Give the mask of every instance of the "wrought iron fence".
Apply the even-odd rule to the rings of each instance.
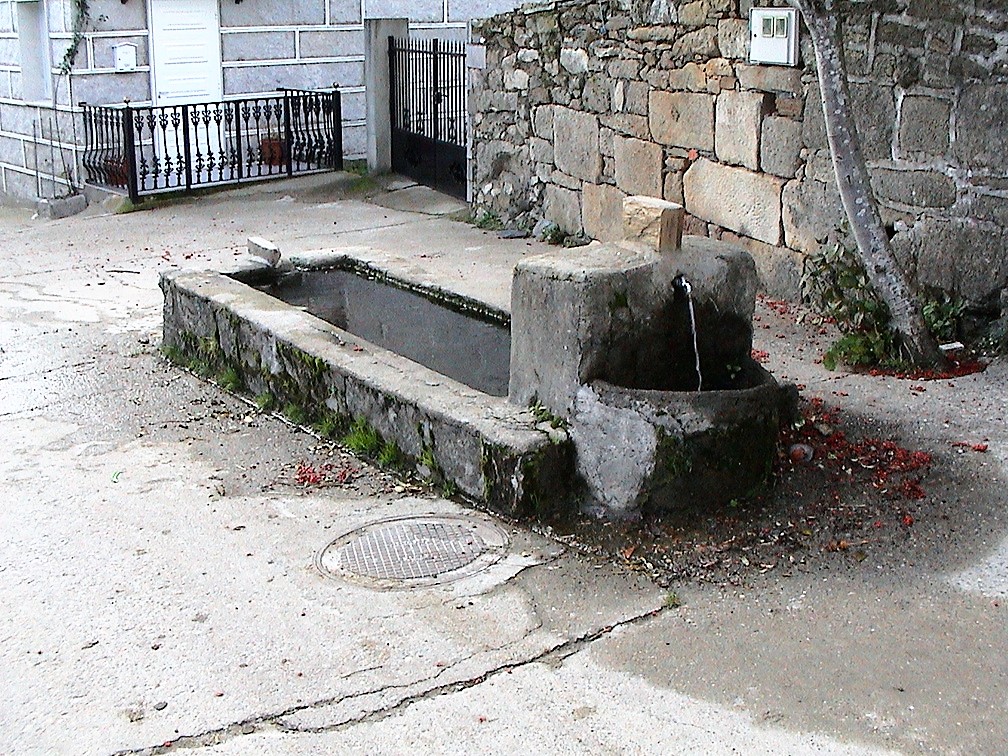
[[[318,91],[284,89],[273,95],[216,102],[161,106],[143,105],[92,106],[82,102],[86,146],[82,161],[88,182],[127,189],[134,202],[146,195],[313,172],[343,168],[341,97],[338,90]]]

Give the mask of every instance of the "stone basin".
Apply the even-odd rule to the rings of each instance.
[[[570,426],[577,451],[577,472],[589,491],[590,507],[617,518],[632,518],[655,512],[684,514],[711,509],[755,494],[768,482],[777,449],[777,437],[782,413],[786,413],[790,396],[766,370],[752,360],[745,366],[740,388],[700,391],[653,390],[616,386],[599,379],[581,387],[576,395]]]
[[[565,432],[544,422],[528,409],[478,390],[361,337],[255,288],[276,277],[271,267],[253,263],[225,274],[213,271],[174,271],[162,275],[161,286],[164,292],[164,347],[169,357],[211,378],[229,374],[242,391],[324,434],[340,440],[353,425],[367,430],[381,447],[395,444],[399,468],[415,470],[450,494],[457,493],[511,518],[549,514],[567,501],[573,488],[573,449]],[[384,272],[342,253],[328,251],[292,260],[300,270],[343,268],[380,278]],[[444,292],[427,292],[436,299],[444,298]],[[380,450],[378,446],[368,453],[375,460]]]

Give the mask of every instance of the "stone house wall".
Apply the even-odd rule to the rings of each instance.
[[[774,294],[795,296],[805,256],[847,235],[828,149],[811,44],[802,27],[800,68],[748,64],[748,0],[613,0],[602,2],[572,1],[531,5],[472,26],[473,39],[486,45],[486,69],[471,71],[470,108],[473,132],[473,201],[476,208],[528,227],[544,216],[567,231],[605,240],[618,234],[618,209],[624,194],[645,194],[683,203],[687,211],[686,233],[741,241],[755,256],[764,287]],[[896,250],[923,285],[957,293],[979,308],[996,308],[998,294],[1008,283],[1008,91],[1008,9],[1003,0],[853,0],[844,10],[843,29],[855,114],[878,198]]]
[[[73,6],[71,0],[44,0],[57,105],[25,96],[22,85],[22,54],[17,27],[17,0],[0,0],[0,193],[22,198],[59,195],[66,187],[63,165],[74,166],[79,153],[71,121],[71,103],[116,104],[127,98],[138,104],[151,101],[150,33],[148,23],[149,0],[90,0],[92,23],[80,48],[70,77],[57,78],[58,66],[72,38]],[[366,145],[364,98],[364,17],[409,17],[412,35],[465,39],[469,18],[490,15],[515,7],[515,0],[295,0],[279,2],[219,0],[224,97],[273,92],[277,87],[322,88],[337,82],[343,92],[345,156],[362,158]],[[126,41],[137,45],[137,68],[130,72],[115,72],[113,45]],[[53,128],[58,116],[61,129]]]

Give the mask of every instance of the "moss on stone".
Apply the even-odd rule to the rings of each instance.
[[[666,433],[659,429],[659,436],[656,448],[656,484],[663,485],[689,475],[693,469],[693,450],[688,442],[684,438]]]

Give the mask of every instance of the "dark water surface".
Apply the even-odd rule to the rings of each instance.
[[[475,312],[465,313],[462,304],[452,306],[388,283],[364,276],[350,270],[298,271],[284,275],[275,282],[257,288],[291,305],[302,307],[310,313],[336,326],[485,393],[505,397],[508,391],[510,348],[510,331],[508,326]]]

